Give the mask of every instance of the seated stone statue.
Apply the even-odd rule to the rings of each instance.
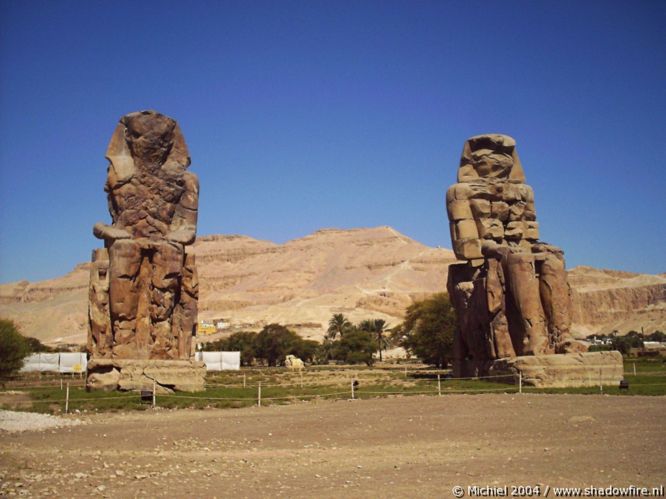
[[[94,358],[151,359],[189,359],[193,332],[197,316],[198,284],[194,256],[184,249],[195,240],[199,189],[197,176],[186,171],[191,162],[180,127],[173,119],[153,111],[130,113],[121,118],[110,141],[106,156],[109,161],[106,189],[112,225],[96,224],[92,233],[105,242],[105,248],[94,251],[91,271],[89,319],[90,323],[89,350]]]
[[[453,248],[457,258],[467,262],[450,266],[447,288],[458,317],[458,328],[454,342],[454,369],[458,376],[482,375],[494,360],[509,357],[585,351],[585,347],[572,339],[570,332],[571,315],[570,292],[567,281],[563,253],[559,248],[539,241],[539,227],[536,218],[533,189],[525,183],[523,169],[517,153],[514,139],[505,135],[490,134],[471,137],[465,143],[458,173],[458,182],[448,189],[446,199]]]

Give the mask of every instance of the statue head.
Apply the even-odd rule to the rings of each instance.
[[[173,134],[176,123],[172,119],[154,111],[142,111],[128,114],[119,120],[125,127],[125,139],[133,157],[147,164],[162,166],[167,157],[173,144]]]
[[[122,182],[130,179],[136,170],[137,162],[153,168],[159,168],[171,175],[180,175],[191,164],[186,144],[179,126],[174,120],[155,111],[141,111],[128,114],[122,117],[113,134],[107,150],[106,157],[110,162],[117,180]]]
[[[515,140],[510,136],[498,134],[485,134],[472,137],[465,142],[458,172],[458,182],[467,182],[479,179],[489,179],[506,180],[523,184],[525,180],[521,164],[517,154]]]

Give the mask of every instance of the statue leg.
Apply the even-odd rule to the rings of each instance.
[[[541,303],[539,289],[539,282],[535,270],[535,259],[532,254],[513,253],[506,256],[505,271],[510,291],[523,333],[522,352],[518,345],[519,355],[541,355],[555,352],[549,347],[545,316]]]
[[[177,358],[177,340],[173,337],[172,326],[174,309],[178,301],[183,272],[184,254],[183,246],[165,243],[157,246],[152,257],[152,285],[150,303],[151,337],[151,358],[167,359],[172,358]]]
[[[140,282],[138,278],[141,265],[141,249],[135,242],[128,240],[116,240],[109,248],[109,306],[114,339],[113,353],[122,358],[136,358],[137,354],[135,333],[136,333],[137,312],[140,295]]]
[[[88,337],[88,343],[87,348],[92,357],[101,358],[112,356],[113,339],[109,311],[109,255],[106,248],[93,250],[89,284],[89,299],[88,320],[90,333]]]
[[[466,363],[470,353],[467,341],[470,335],[468,324],[469,312],[468,307],[472,289],[472,285],[467,264],[454,264],[449,266],[447,284],[447,290],[452,304],[455,310],[457,322],[457,327],[454,333],[453,354],[453,375],[456,377],[464,377],[468,375]]]
[[[553,254],[546,254],[545,258],[541,264],[539,280],[540,295],[547,321],[550,346],[558,353],[566,353],[587,350],[584,346],[573,339],[570,332],[571,320],[571,302],[570,291],[567,279],[564,261]]]
[[[458,327],[454,337],[454,375],[460,377],[484,375],[491,361],[499,357],[491,327],[488,299],[488,281],[481,268],[473,267],[467,264],[457,264],[449,266],[449,275],[447,287],[451,300],[456,312]]]
[[[194,333],[197,320],[198,278],[194,254],[185,252],[185,263],[183,269],[183,277],[181,285],[180,300],[174,311],[173,322],[173,327],[174,335],[178,344],[178,358],[185,359],[189,359],[192,353],[192,337]]]
[[[516,357],[514,348],[511,339],[508,322],[506,314],[505,293],[505,280],[503,270],[499,261],[491,258],[487,260],[487,275],[486,282],[487,308],[489,317],[491,338],[494,355],[493,359],[511,357]]]

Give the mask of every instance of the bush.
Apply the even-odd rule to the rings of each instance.
[[[331,351],[331,355],[334,360],[338,360],[351,364],[364,363],[370,366],[373,362],[373,354],[376,349],[374,339],[370,333],[353,328],[344,333],[341,339],[332,343]]]
[[[0,377],[6,377],[20,370],[23,365],[24,359],[30,352],[29,344],[19,332],[17,326],[10,320],[0,319]]]
[[[611,342],[612,340],[612,349],[620,351],[621,353],[625,355],[629,354],[631,348],[643,348],[643,341],[642,336],[638,333],[634,331],[631,331],[624,336],[613,336]]]
[[[666,342],[666,333],[664,333],[660,331],[655,331],[647,336],[646,339],[649,341],[653,341]]]

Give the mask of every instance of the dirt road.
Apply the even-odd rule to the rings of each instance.
[[[146,497],[452,497],[451,487],[520,485],[579,486],[625,486],[631,484],[652,487],[664,484],[666,475],[666,397],[620,397],[581,395],[501,395],[459,395],[306,403],[284,406],[221,410],[152,411],[79,417],[88,424],[40,432],[0,433],[0,495]]]

